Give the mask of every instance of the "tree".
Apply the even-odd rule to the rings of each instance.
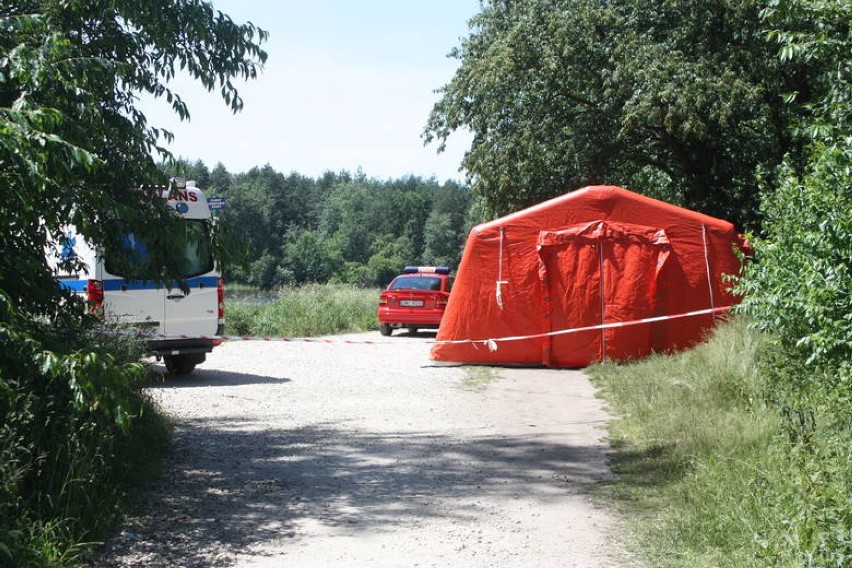
[[[135,105],[141,92],[163,99],[184,119],[189,110],[167,83],[181,69],[210,90],[216,88],[235,112],[243,106],[232,80],[255,77],[266,56],[259,46],[267,34],[250,24],[239,25],[201,0],[8,0],[0,6],[0,221],[0,393],[0,562],[4,565],[39,565],[71,562],[82,549],[77,538],[114,520],[117,472],[123,459],[115,454],[135,414],[144,406],[136,394],[145,369],[130,356],[122,356],[106,337],[77,334],[87,323],[82,306],[59,288],[45,257],[63,243],[65,226],[73,223],[95,246],[116,247],[127,230],[150,238],[152,262],[168,267],[177,220],[156,193],[139,186],[165,182],[151,153],[169,157],[159,143],[170,134],[149,124]],[[27,544],[38,541],[44,543],[36,555],[27,552]],[[66,268],[73,269],[74,260],[66,260]]]
[[[815,380],[848,385],[852,376],[852,295],[852,194],[849,184],[852,167],[852,145],[848,141],[838,145],[815,144],[813,156],[806,175],[799,177],[790,166],[783,168],[778,187],[768,192],[762,204],[766,237],[755,239],[756,261],[748,266],[739,290],[747,295],[740,310],[750,315],[752,324],[775,339],[788,365],[804,363],[804,370],[797,373],[798,380],[806,383]]]
[[[443,184],[413,176],[383,181],[367,178],[362,172],[354,178],[345,172],[338,174],[328,173],[316,180],[294,173],[284,176],[269,165],[231,176],[220,164],[209,175],[217,196],[227,198],[227,206],[220,216],[216,231],[219,239],[228,243],[224,265],[226,279],[267,287],[308,282],[335,281],[376,284],[377,260],[372,261],[373,269],[366,267],[376,253],[389,263],[391,258],[397,267],[380,269],[398,272],[405,264],[420,264],[429,238],[433,252],[447,258],[456,257],[461,241],[459,235],[467,230],[467,216],[471,198],[468,189],[452,182]],[[435,211],[442,213],[441,226],[443,240],[439,245],[436,234],[430,235],[429,220]],[[389,242],[405,242],[405,247],[386,254],[385,245]],[[206,170],[203,164],[195,164],[190,168],[203,174]],[[312,254],[321,256],[314,262],[301,257]]]
[[[464,161],[474,192],[483,197],[492,213],[503,214],[590,183],[613,183],[752,227],[756,221],[756,167],[774,167],[786,152],[799,152],[787,129],[791,117],[779,95],[814,80],[805,66],[773,58],[774,48],[766,39],[759,13],[763,1],[723,2],[712,0],[689,0],[680,2],[551,0],[489,1],[471,23],[472,32],[452,54],[461,64],[433,109],[423,135],[427,141],[444,141],[455,129],[468,128],[475,136]]]
[[[326,283],[343,267],[343,262],[336,244],[320,237],[312,231],[307,230],[298,234],[295,240],[285,246],[282,264],[293,274],[293,278],[296,283]]]
[[[737,289],[746,296],[741,307],[751,325],[764,332],[765,342],[757,363],[767,383],[767,399],[780,411],[778,445],[789,465],[784,483],[773,497],[785,526],[776,539],[767,539],[767,562],[814,566],[841,566],[852,557],[852,511],[848,497],[852,484],[849,473],[852,402],[852,214],[852,143],[850,118],[852,114],[852,35],[852,3],[848,0],[772,0],[763,12],[771,38],[777,42],[779,59],[809,67],[815,78],[805,89],[791,90],[785,98],[796,118],[791,123],[791,135],[807,145],[805,160],[791,155],[769,181],[761,205],[764,233],[754,241],[755,255]]]
[[[396,276],[400,273],[402,267],[409,263],[414,256],[410,239],[406,236],[401,236],[394,239],[392,235],[386,234],[378,237],[373,244],[371,251],[372,253],[367,263],[370,273],[371,280],[370,284],[385,287]]]
[[[852,36],[850,32],[852,1],[828,2],[820,0],[784,0],[772,3],[763,13],[771,29],[770,36],[779,43],[779,58],[803,62],[819,73],[807,97],[802,99],[799,92],[791,93],[787,100],[796,110],[797,120],[791,124],[792,134],[807,144],[810,152],[803,168],[795,159],[787,158],[777,177],[777,185],[766,189],[761,208],[765,234],[754,242],[756,262],[750,264],[739,287],[746,296],[741,309],[750,316],[753,325],[771,335],[788,366],[796,367],[798,380],[805,383],[815,380],[846,388],[848,398],[852,366],[852,296],[852,193],[849,188],[852,169],[852,140],[849,136],[852,114]]]
[[[459,243],[460,237],[459,232],[453,228],[451,216],[447,213],[442,213],[434,209],[427,220],[425,231],[425,250],[423,256],[423,262],[428,265],[459,266],[461,248]]]
[[[201,0],[136,2],[129,0],[20,1],[7,2],[2,9],[3,26],[0,38],[3,71],[0,75],[0,176],[13,197],[0,203],[0,221],[14,229],[4,234],[0,264],[0,289],[11,291],[17,309],[28,311],[38,306],[39,296],[59,297],[57,285],[32,286],[34,278],[45,284],[52,279],[43,255],[50,242],[61,243],[64,225],[75,224],[95,245],[118,246],[121,234],[129,230],[152,237],[152,242],[166,243],[174,217],[154,192],[138,191],[140,185],[164,181],[150,152],[168,157],[168,152],[157,144],[172,135],[149,124],[135,105],[139,92],[165,99],[183,119],[189,116],[187,107],[167,83],[180,68],[211,90],[218,87],[226,103],[236,112],[243,106],[232,80],[255,77],[266,56],[255,41],[263,41],[267,34],[250,24],[239,25]],[[169,246],[151,252],[162,257],[164,267],[168,265]]]
[[[338,244],[344,259],[365,263],[368,257],[368,243],[367,226],[363,218],[363,212],[370,200],[361,184],[353,181],[344,184],[336,185],[331,189],[319,220],[319,232],[321,237],[335,240]]]
[[[232,177],[223,164],[219,161],[210,173],[210,185],[209,189],[212,195],[228,192],[231,187],[232,181]]]
[[[210,185],[211,174],[206,165],[201,160],[197,160],[192,164],[187,166],[176,172],[176,174],[181,175],[187,179],[195,181],[198,186],[206,190]]]

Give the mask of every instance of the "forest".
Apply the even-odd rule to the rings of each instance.
[[[225,197],[226,206],[217,219],[217,230],[222,237],[226,281],[265,289],[309,283],[343,283],[361,286],[384,286],[406,265],[444,265],[457,267],[467,233],[476,222],[474,200],[468,188],[452,181],[443,182],[411,176],[394,180],[376,180],[361,173],[329,172],[316,180],[294,172],[286,175],[268,165],[232,175],[219,163],[210,171],[202,162],[178,162],[164,168],[168,175],[180,175],[196,181],[209,197]]]

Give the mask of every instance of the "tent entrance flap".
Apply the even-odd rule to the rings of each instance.
[[[542,289],[542,327],[548,332],[634,320],[657,315],[657,283],[659,274],[670,252],[670,243],[665,231],[659,228],[600,220],[571,226],[557,231],[541,231],[538,238],[539,272]],[[592,361],[602,361],[608,358],[623,360],[642,356],[652,350],[654,333],[651,324],[547,336],[542,341],[542,364],[555,367],[583,366]]]

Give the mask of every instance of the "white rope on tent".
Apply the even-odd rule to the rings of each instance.
[[[496,302],[499,308],[502,310],[504,306],[503,302],[502,289],[502,284],[508,284],[508,281],[503,280],[503,259],[504,237],[505,230],[504,227],[500,227],[499,253],[498,262],[498,279],[496,282]]]
[[[643,324],[660,322],[670,320],[724,312],[730,310],[732,306],[724,306],[718,308],[693,311],[670,315],[657,316],[624,322],[614,322],[595,325],[520,336],[508,336],[496,338],[478,339],[438,340],[428,343],[439,344],[468,344],[475,348],[481,343],[492,351],[497,351],[497,345],[502,342],[510,342],[553,337],[597,330],[619,328]]]
[[[601,325],[606,326],[606,300],[605,289],[604,256],[603,248],[604,240],[598,241],[599,255],[600,287],[601,311]],[[601,337],[601,363],[606,357],[607,350],[606,341],[606,334],[605,327],[601,327],[600,333]]]
[[[706,225],[702,224],[702,234],[704,250],[705,262],[708,285],[710,305],[711,310],[715,309],[715,302],[712,278],[711,273],[709,254],[707,239],[707,229]]]

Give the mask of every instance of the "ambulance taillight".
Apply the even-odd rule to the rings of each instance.
[[[219,323],[222,324],[224,323],[225,311],[224,288],[224,279],[220,276],[217,281],[218,314]]]
[[[86,285],[88,313],[99,318],[104,318],[104,291],[103,282],[100,280],[88,279]]]

